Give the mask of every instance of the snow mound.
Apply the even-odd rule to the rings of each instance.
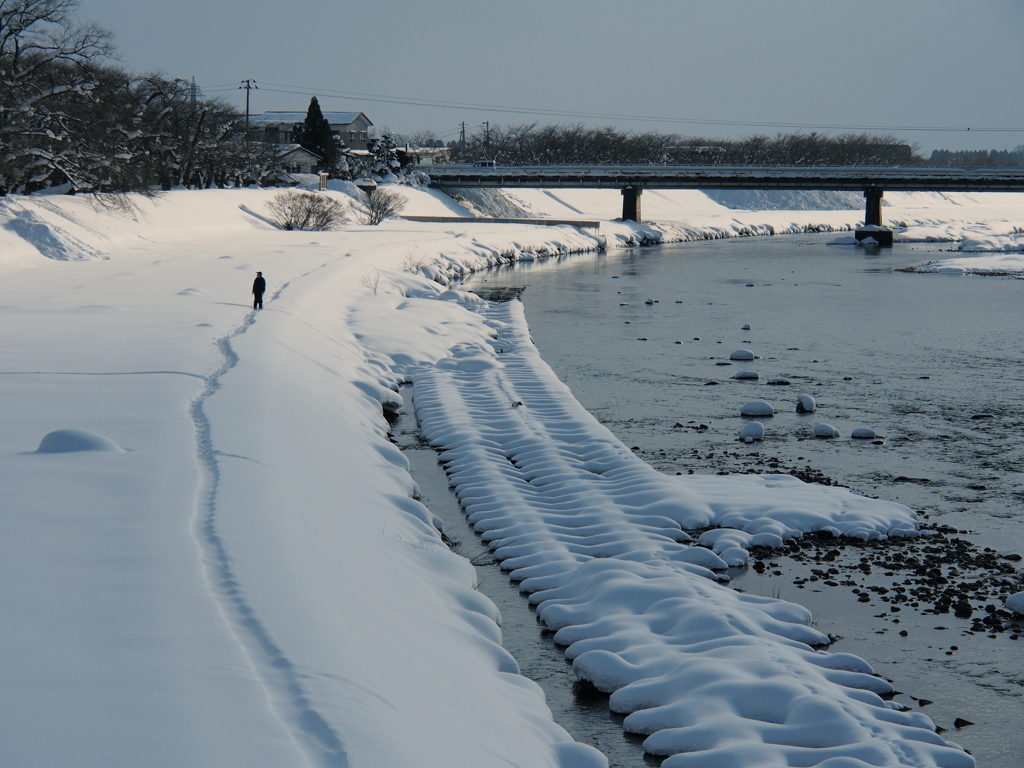
[[[739,435],[739,440],[746,442],[750,442],[763,440],[765,433],[764,425],[759,422],[753,422],[744,426]]]
[[[774,416],[775,410],[773,406],[766,402],[761,400],[757,400],[746,403],[741,409],[741,415],[748,417],[761,417]]]
[[[836,438],[840,437],[840,431],[830,424],[823,423],[815,425],[813,431],[814,437],[825,438]]]
[[[72,429],[63,429],[50,432],[44,436],[35,452],[40,453],[92,452],[123,452],[122,448],[109,438],[89,431]]]
[[[741,361],[746,361],[753,360],[755,356],[752,351],[745,349],[739,349],[732,352],[730,356],[730,360]]]
[[[759,376],[758,372],[750,370],[742,370],[734,374],[732,378],[739,380],[757,380]]]
[[[873,429],[862,427],[853,430],[851,437],[855,439],[874,439],[878,437],[877,433]]]

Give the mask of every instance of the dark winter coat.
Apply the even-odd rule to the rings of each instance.
[[[266,280],[262,277],[256,277],[254,281],[252,289],[252,293],[256,295],[261,295],[265,292],[266,288]]]

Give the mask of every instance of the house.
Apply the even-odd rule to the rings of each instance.
[[[297,144],[288,144],[282,146],[278,152],[277,156],[283,170],[288,173],[296,173],[309,174],[316,173],[318,168],[323,161],[320,156]]]
[[[275,144],[293,144],[298,142],[300,132],[306,117],[306,112],[269,111],[250,119],[252,138]],[[373,124],[362,112],[333,112],[323,111],[323,116],[327,120],[332,132],[338,139],[342,148],[363,150],[368,149],[369,131]]]

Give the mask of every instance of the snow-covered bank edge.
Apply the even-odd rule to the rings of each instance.
[[[865,499],[850,492],[807,485],[793,478],[666,478],[643,463],[581,407],[541,359],[532,345],[519,302],[489,307],[473,304],[496,333],[487,346],[463,345],[454,356],[414,375],[416,412],[431,443],[440,450],[451,483],[471,522],[533,603],[582,678],[611,695],[611,709],[627,715],[626,730],[649,736],[644,748],[653,754],[673,756],[665,765],[806,765],[808,758],[855,757],[883,765],[971,766],[974,760],[939,737],[927,716],[894,711],[879,697],[894,690],[857,657],[813,651],[830,640],[810,626],[806,610],[783,601],[740,594],[718,584],[708,568],[724,569],[726,563],[707,549],[691,546],[683,528],[735,526],[720,552],[727,557],[752,540],[768,545],[806,530],[839,529],[868,536],[917,535],[912,512],[901,505]]]

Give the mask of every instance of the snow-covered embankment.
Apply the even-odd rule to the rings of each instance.
[[[718,585],[707,568],[742,559],[744,546],[823,526],[867,537],[914,529],[906,508],[796,483],[662,477],[638,461],[584,412],[537,357],[515,304],[495,309],[438,283],[511,257],[559,254],[625,242],[652,227],[608,223],[600,239],[570,228],[387,224],[322,233],[278,232],[262,216],[273,190],[173,192],[124,217],[68,197],[0,200],[0,265],[4,279],[0,472],[6,497],[0,521],[1,651],[8,660],[0,698],[0,762],[6,765],[153,766],[407,765],[596,768],[603,759],[553,724],[537,687],[515,674],[516,664],[500,647],[496,610],[472,588],[472,568],[444,547],[431,514],[416,500],[403,457],[387,441],[381,403],[394,403],[397,382],[414,377],[418,409],[432,439],[443,450],[461,499],[574,655],[581,673],[605,690],[658,751],[687,766],[731,754],[741,764],[802,765],[814,756],[845,755],[882,765],[969,765],[970,757],[941,743],[922,718],[888,710],[877,696],[886,688],[859,660],[812,650],[822,639],[798,606],[740,595]],[[680,232],[739,234],[857,218],[849,212],[740,212],[685,194],[651,196],[647,210],[674,205]],[[87,430],[126,450],[34,453],[44,435],[59,429]],[[619,195],[556,194],[586,218],[612,218]],[[435,193],[409,189],[410,213],[448,216],[459,207]],[[271,283],[265,311],[252,315],[246,295],[257,268]],[[731,525],[695,549],[681,527]],[[710,725],[710,712],[719,712],[731,726]]]

